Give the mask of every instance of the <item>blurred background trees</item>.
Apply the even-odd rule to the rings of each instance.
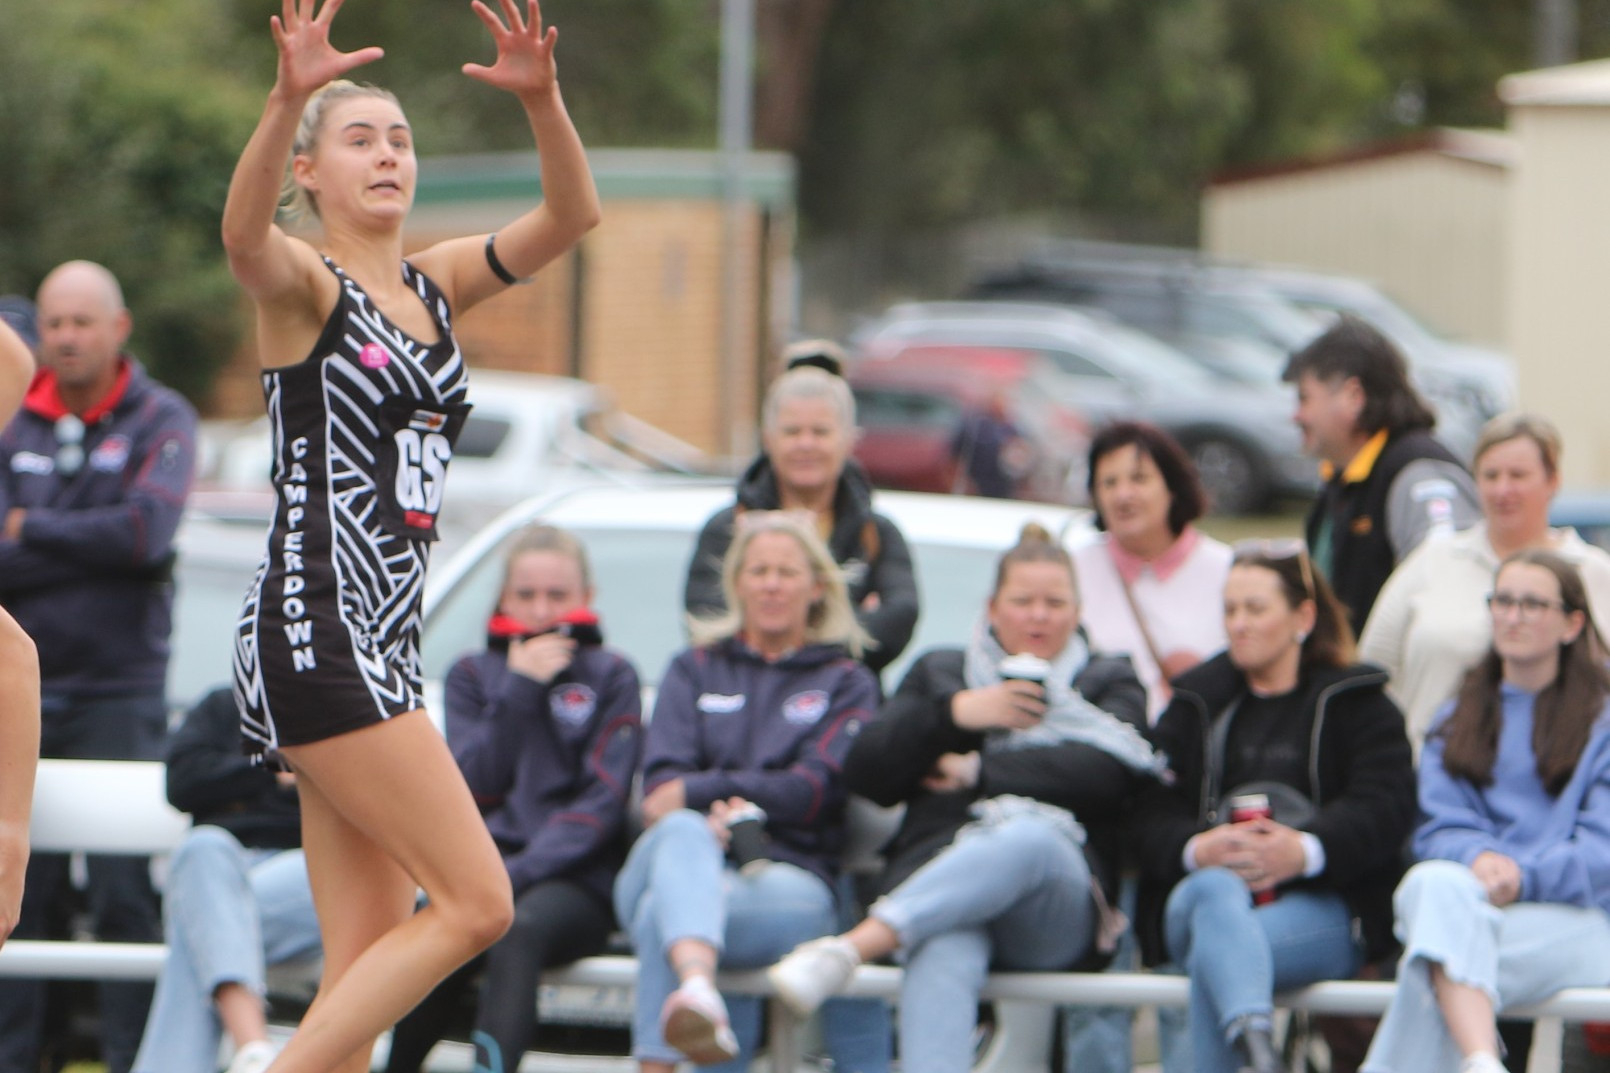
[[[1533,7],[1507,0],[1030,0],[757,0],[756,145],[793,151],[799,160],[802,251],[835,249],[861,260],[891,255],[904,238],[984,220],[1031,218],[1035,227],[1105,237],[1191,242],[1200,185],[1223,168],[1323,151],[1433,125],[1492,125],[1501,121],[1496,79],[1533,62]],[[240,334],[242,312],[215,237],[230,170],[274,74],[266,22],[279,0],[6,0],[0,7],[0,291],[30,292],[50,265],[70,256],[102,260],[124,280],[138,325],[134,347],[161,376],[198,398]],[[545,14],[559,24],[566,96],[589,145],[713,147],[716,135],[718,0],[548,0]],[[483,28],[460,0],[350,0],[337,26],[338,45],[383,44],[389,54],[362,75],[399,91],[427,155],[528,148],[522,114],[501,95],[462,77],[459,64],[491,55]],[[1610,54],[1610,0],[1575,0],[1576,45],[1582,58]]]

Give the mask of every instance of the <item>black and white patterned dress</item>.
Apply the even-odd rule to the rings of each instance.
[[[266,556],[242,607],[234,658],[235,690],[248,750],[261,754],[355,730],[422,706],[418,637],[423,583],[451,452],[468,410],[466,366],[452,334],[447,301],[434,283],[405,262],[402,277],[427,306],[437,326],[439,342],[426,346],[392,324],[353,280],[326,258],[340,283],[340,298],[308,360],[261,374],[272,431],[276,506]]]

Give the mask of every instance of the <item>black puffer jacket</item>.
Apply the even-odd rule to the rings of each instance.
[[[1304,828],[1319,839],[1326,857],[1322,874],[1293,885],[1341,892],[1361,925],[1371,961],[1386,954],[1392,944],[1392,894],[1404,868],[1404,847],[1416,819],[1416,792],[1412,756],[1400,711],[1383,691],[1388,676],[1376,666],[1355,666],[1305,670],[1292,699],[1290,718],[1305,724],[1307,785],[1298,787],[1318,809],[1315,819]],[[1154,746],[1167,757],[1172,780],[1147,786],[1136,805],[1127,842],[1139,856],[1141,883],[1136,925],[1146,963],[1155,965],[1167,959],[1161,922],[1167,895],[1184,876],[1182,856],[1187,840],[1215,825],[1205,765],[1213,719],[1246,693],[1246,681],[1223,652],[1173,681],[1173,698],[1151,733]]]
[[[872,511],[872,486],[864,471],[852,460],[845,465],[834,500],[834,525],[828,543],[834,558],[844,570],[851,600],[861,625],[878,642],[862,659],[875,673],[896,659],[910,641],[918,615],[918,598],[910,552],[901,533],[891,520]],[[707,520],[699,536],[685,584],[684,606],[691,615],[706,615],[726,610],[721,585],[721,563],[732,541],[734,521],[740,510],[778,510],[780,501],[775,475],[767,457],[762,453],[738,480],[736,505],[721,510]],[[862,609],[862,601],[875,592],[879,598],[876,608]]]
[[[902,823],[885,850],[886,869],[878,884],[881,893],[892,889],[951,843],[957,831],[972,818],[967,809],[978,799],[1007,793],[1029,797],[1068,809],[1087,829],[1086,855],[1093,873],[1111,897],[1115,889],[1118,831],[1139,775],[1106,752],[1078,741],[1011,751],[983,751],[978,786],[966,791],[931,792],[921,784],[941,754],[982,751],[985,734],[956,727],[951,715],[951,698],[966,687],[962,649],[937,649],[923,654],[911,667],[895,694],[884,703],[876,719],[862,730],[850,750],[844,769],[848,789],[884,806],[907,805]],[[1145,726],[1146,694],[1126,657],[1093,657],[1072,683],[1087,701],[1140,728]]]

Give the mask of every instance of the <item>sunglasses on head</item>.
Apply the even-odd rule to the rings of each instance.
[[[1233,561],[1238,563],[1271,564],[1294,559],[1298,562],[1305,594],[1311,601],[1317,597],[1311,559],[1305,542],[1299,538],[1265,538],[1239,541],[1232,546]]]
[[[56,473],[66,477],[74,476],[83,466],[85,459],[84,441],[86,429],[83,421],[78,416],[68,413],[57,419],[52,428],[57,445],[54,461]]]

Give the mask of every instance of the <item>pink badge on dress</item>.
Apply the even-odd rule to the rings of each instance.
[[[378,369],[390,364],[390,355],[382,346],[370,342],[362,347],[359,354],[359,361],[365,367],[371,369]]]

